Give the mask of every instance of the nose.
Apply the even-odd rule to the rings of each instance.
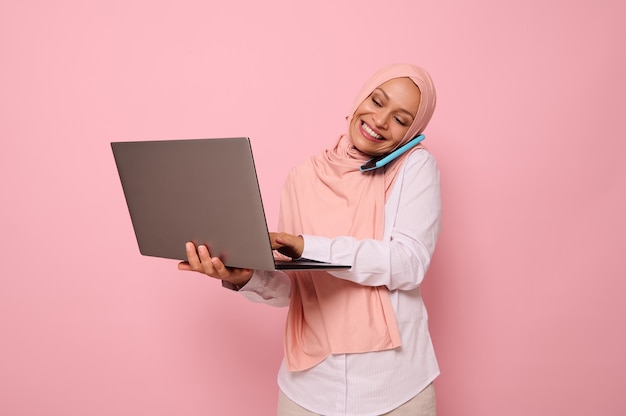
[[[381,128],[386,128],[388,123],[389,115],[386,111],[382,111],[375,113],[373,119],[376,126],[376,127]]]

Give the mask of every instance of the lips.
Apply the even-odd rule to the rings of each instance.
[[[372,139],[373,140],[380,141],[384,139],[381,135],[377,133],[368,126],[365,122],[361,122],[361,129],[365,136]]]

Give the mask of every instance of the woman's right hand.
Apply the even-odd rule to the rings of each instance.
[[[226,281],[238,287],[244,286],[251,278],[254,271],[250,269],[234,268],[226,267],[222,261],[217,257],[211,257],[207,247],[203,245],[196,247],[194,243],[188,242],[186,246],[187,261],[178,264],[178,270],[193,271],[201,273],[214,278]]]
[[[282,254],[296,260],[301,257],[304,249],[304,240],[302,236],[289,234],[282,232],[270,232],[271,246],[273,250],[276,250]]]

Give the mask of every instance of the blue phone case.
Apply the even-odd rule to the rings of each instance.
[[[371,159],[359,168],[363,172],[373,170],[384,166],[401,155],[414,147],[426,138],[423,134],[420,134],[402,146],[388,154],[376,157]]]

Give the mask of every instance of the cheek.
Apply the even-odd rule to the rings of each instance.
[[[357,131],[357,118],[355,117],[354,116],[350,123],[348,132],[351,137],[354,137]]]
[[[408,130],[408,127],[400,126],[396,126],[393,130],[393,141],[396,142],[400,142],[402,139],[406,134]]]
[[[358,117],[368,113],[372,112],[371,103],[370,101],[366,100],[365,100],[358,106],[354,112],[354,118],[358,118]]]

